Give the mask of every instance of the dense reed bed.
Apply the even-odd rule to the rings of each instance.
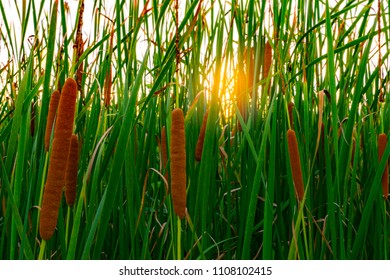
[[[4,1],[0,2],[0,52],[6,55],[0,66],[0,259],[355,259],[390,259],[390,233],[388,189],[388,177],[390,118],[390,13],[387,1],[256,1],[252,0],[214,1],[155,0],[139,1],[42,1],[21,1],[18,16],[10,19]],[[73,98],[69,105],[61,105],[70,87]],[[56,131],[66,121],[66,134]],[[63,120],[64,108],[72,112]]]

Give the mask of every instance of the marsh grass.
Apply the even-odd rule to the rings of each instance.
[[[390,132],[389,71],[390,14],[388,3],[383,1],[340,1],[336,4],[325,1],[163,1],[114,1],[113,9],[108,9],[108,1],[80,2],[77,10],[92,11],[91,31],[81,39],[78,27],[83,19],[75,11],[67,10],[65,0],[51,2],[42,0],[17,5],[18,17],[12,19],[21,25],[21,33],[14,28],[4,2],[0,2],[0,51],[10,58],[0,65],[0,259],[375,259],[388,259],[390,251],[389,201],[382,198],[381,178],[390,154],[390,144],[385,147],[381,160],[378,159],[378,134]],[[68,206],[63,194],[54,236],[43,242],[39,235],[39,220],[50,157],[44,146],[46,125],[51,92],[61,89],[67,77],[77,78],[79,88],[73,133],[77,135],[80,142],[76,200],[72,208]],[[184,113],[186,160],[186,214],[180,221],[175,214],[170,189],[171,162],[169,148],[173,137],[161,130],[172,131],[172,108],[181,108]],[[297,201],[288,149],[287,132],[290,128],[295,130],[305,192],[301,200]],[[206,110],[203,146],[200,162],[195,159],[197,142]],[[76,39],[83,42],[83,49],[74,54],[73,49]],[[27,34],[31,24],[36,33]]]

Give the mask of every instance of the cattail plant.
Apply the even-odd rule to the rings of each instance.
[[[236,71],[234,89],[235,96],[236,98],[237,106],[242,117],[244,121],[245,123],[247,119],[247,105],[249,100],[247,92],[248,91],[247,82],[247,77],[242,65],[238,65],[238,67]],[[240,123],[238,119],[237,127],[237,131],[242,131],[242,128]]]
[[[73,129],[74,116],[75,110],[77,91],[77,84],[75,80],[71,78],[68,78],[63,87],[58,108],[58,114],[55,127],[50,162],[43,197],[40,220],[40,234],[43,239],[47,240],[51,238],[54,232],[57,223],[58,209],[60,205],[61,197],[65,179],[65,173]]]
[[[0,13],[9,26],[1,27],[0,46],[0,61],[0,259],[7,259],[273,259],[390,259],[389,176],[390,158],[380,133],[390,134],[389,80],[388,67],[390,63],[388,35],[390,28],[388,1],[315,1],[232,1],[231,5],[202,0],[140,1],[46,1],[46,5],[32,6],[13,18],[11,1],[0,1]],[[24,22],[23,31],[39,24],[42,31],[31,37],[18,33],[18,21]],[[88,24],[83,24],[83,13],[88,11]],[[378,157],[383,165],[379,174]],[[35,134],[29,135],[35,124]]]
[[[388,197],[389,189],[389,173],[388,162],[386,162],[385,168],[382,177],[382,192],[385,199],[389,198]],[[382,158],[387,144],[387,136],[385,133],[381,133],[379,136],[378,141],[378,156],[379,162]]]
[[[248,84],[249,88],[252,88],[255,81],[257,84],[258,80],[256,76],[255,78],[255,51],[254,47],[250,47],[252,48],[249,48],[249,54],[248,52],[248,48],[245,49],[244,54],[244,60],[245,62],[248,80]],[[251,91],[248,91],[249,95],[250,98],[251,96]],[[248,58],[249,55],[249,60]]]
[[[184,120],[184,116],[183,111],[179,108],[175,108],[172,112],[171,141],[170,142],[170,156],[171,164],[170,162],[171,178],[171,188],[174,210],[176,214],[179,218],[183,218],[185,216],[186,204],[186,158],[185,139]]]
[[[79,19],[76,33],[76,37],[75,42],[73,47],[74,49],[74,54],[76,57],[76,61],[78,61],[83,53],[84,51],[84,44],[82,36],[83,22],[84,4],[84,0],[81,0],[79,12]],[[77,70],[76,75],[76,80],[78,88],[78,89],[82,94],[82,88],[83,68],[83,62],[81,62]]]
[[[209,110],[207,110],[204,115],[203,119],[199,136],[197,142],[195,152],[195,159],[198,161],[200,161],[202,156],[203,147],[205,134],[207,122]]]
[[[112,73],[111,66],[110,64],[108,70],[106,73],[104,85],[104,101],[105,107],[109,107],[111,102],[111,95],[112,77]]]
[[[265,44],[264,52],[263,65],[263,79],[265,79],[268,77],[272,62],[272,47],[268,41]]]
[[[104,84],[104,103],[106,108],[110,106],[111,100],[111,96],[112,78],[112,74],[111,57],[113,49],[113,42],[114,34],[114,29],[113,29],[110,34],[110,46],[109,44],[110,51],[108,61],[108,69],[106,72]]]
[[[65,195],[66,201],[69,206],[73,206],[76,196],[77,177],[78,167],[79,151],[79,147],[78,136],[76,135],[72,135],[71,140],[70,148],[68,157],[65,175]]]
[[[301,165],[299,152],[297,140],[296,135],[294,130],[290,129],[287,131],[288,151],[289,155],[292,174],[295,190],[298,199],[300,202],[303,198],[304,194],[304,185],[302,175]]]
[[[45,140],[44,144],[45,148],[45,151],[49,151],[51,132],[52,134],[52,129],[57,109],[60,99],[60,92],[56,89],[52,94],[50,100],[49,108],[46,126],[45,135]]]

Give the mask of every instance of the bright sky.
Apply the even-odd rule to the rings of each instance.
[[[21,0],[1,0],[5,8],[7,19],[13,21],[9,21],[8,24],[11,30],[15,30],[16,32],[11,31],[12,36],[17,36],[12,41],[20,42],[21,38],[21,24],[19,18],[19,12],[22,13],[22,3],[25,2],[28,6],[29,1]],[[88,39],[90,32],[92,32],[91,28],[93,25],[93,4],[97,1],[86,0],[85,5],[83,34],[84,40]],[[70,13],[68,13],[68,22],[71,24],[75,23],[78,4],[78,0],[69,0],[66,1],[69,6]],[[9,59],[7,50],[2,39],[0,39],[0,69],[6,64]],[[29,49],[31,45],[29,42],[29,36],[34,35],[34,28],[32,18],[30,18],[26,34],[23,41],[26,48]],[[102,1],[108,3],[101,12],[112,19],[114,11],[113,6],[115,1],[106,0],[108,1]],[[41,17],[43,21],[42,25],[46,26],[46,18],[48,18],[50,14],[50,5],[52,1],[46,0],[43,10],[43,16]],[[0,14],[0,28],[3,35],[7,36],[7,34],[3,17]],[[36,9],[38,9],[41,2],[40,0],[31,1],[37,6]],[[330,0],[330,6],[333,6],[339,1],[335,0]],[[210,5],[210,0],[205,0],[203,5]],[[373,9],[373,14],[375,14],[375,3]],[[140,47],[143,51],[146,45]],[[14,1],[18,3],[18,6],[14,5]],[[182,0],[178,0],[182,3],[186,2]],[[19,7],[20,11],[16,8]],[[293,3],[297,1],[293,0]]]

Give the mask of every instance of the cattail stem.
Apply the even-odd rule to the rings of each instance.
[[[352,143],[351,159],[351,164],[353,167],[355,156],[356,146],[356,142],[355,138],[353,138]]]
[[[65,175],[65,195],[66,201],[69,206],[73,206],[76,196],[77,177],[79,153],[78,152],[79,148],[79,144],[77,135],[72,135],[71,140],[70,148],[68,157],[66,170]]]
[[[166,133],[166,129],[164,125],[161,130],[161,148],[160,146],[161,152],[161,159],[162,169],[164,172],[164,176],[168,183],[170,181],[168,181],[167,162],[167,150]]]
[[[185,139],[184,120],[184,116],[183,111],[179,108],[175,108],[172,112],[171,141],[170,144],[171,173],[171,189],[174,208],[176,215],[180,218],[184,218],[185,214],[186,204],[186,158]]]
[[[197,142],[195,152],[195,159],[198,161],[200,161],[202,156],[203,147],[205,134],[207,123],[208,116],[209,110],[207,110],[203,118],[203,119],[199,136]]]
[[[385,168],[382,177],[382,190],[383,196],[386,200],[388,199],[389,189],[389,173],[388,162],[386,162]],[[387,144],[387,135],[383,133],[382,132],[379,136],[378,141],[378,158],[380,162],[382,158]]]
[[[35,121],[36,119],[35,106],[33,101],[31,104],[31,111],[30,128],[30,133],[31,137],[33,137],[35,133]]]
[[[304,194],[304,185],[302,175],[301,165],[299,152],[297,140],[296,135],[294,130],[290,129],[287,131],[288,151],[290,159],[290,163],[291,167],[295,190],[298,199],[300,202],[303,198]]]
[[[294,103],[292,101],[288,103],[288,112],[290,125],[291,129],[294,129],[293,111],[294,107]]]
[[[52,94],[50,100],[49,108],[46,126],[45,135],[45,141],[44,143],[45,147],[45,151],[49,151],[51,132],[52,134],[52,129],[57,109],[60,99],[60,92],[56,89]]]
[[[40,234],[43,239],[47,240],[51,238],[54,232],[57,223],[58,211],[60,205],[61,197],[65,179],[65,172],[73,128],[77,91],[77,84],[75,80],[71,78],[68,78],[64,85],[60,99],[58,109],[58,114],[55,127],[51,155],[46,183],[43,196],[40,221]]]

